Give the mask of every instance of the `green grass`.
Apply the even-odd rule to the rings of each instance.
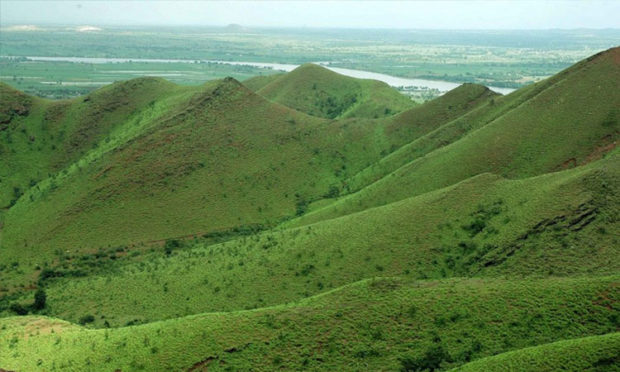
[[[0,344],[0,363],[9,369],[28,370],[113,370],[134,371],[185,370],[198,363],[211,370],[284,369],[338,370],[370,369],[397,370],[418,360],[440,348],[439,361],[442,368],[456,367],[474,359],[564,339],[609,333],[617,330],[617,309],[608,308],[609,301],[617,301],[617,277],[598,278],[527,280],[500,280],[460,279],[437,281],[414,281],[402,279],[369,279],[298,303],[251,311],[204,314],[124,328],[92,330],[47,318],[32,317],[0,319],[0,338],[7,341]]]
[[[483,120],[483,124],[472,124],[477,128],[456,141],[446,143],[443,147],[419,157],[413,156],[412,160],[368,187],[304,216],[292,224],[299,225],[327,219],[384,204],[444,187],[483,172],[490,172],[512,178],[521,178],[560,170],[597,159],[614,147],[618,137],[620,97],[615,88],[616,83],[620,78],[620,71],[616,61],[620,49],[614,49],[596,56],[565,71],[550,79],[511,94],[493,104],[506,106],[509,110],[495,117],[495,109],[474,119]],[[575,107],[588,107],[584,110],[576,110]],[[530,99],[522,100],[523,94]],[[494,118],[488,122],[489,115]]]
[[[8,181],[0,184],[6,205],[16,198],[15,189],[20,189],[19,202],[5,214],[2,241],[6,261],[23,260],[23,248],[32,247],[36,250],[23,264],[32,267],[52,260],[55,251],[92,252],[100,248],[207,233],[245,225],[259,224],[272,226],[303,211],[307,203],[337,194],[345,188],[344,180],[360,171],[403,143],[432,128],[430,124],[405,133],[389,130],[385,120],[351,118],[334,122],[306,115],[266,100],[231,79],[196,87],[179,87],[159,79],[146,78],[117,84],[97,91],[86,97],[62,102],[40,101],[39,114],[13,121],[5,136],[18,139],[4,142],[11,159],[3,172]],[[42,137],[45,146],[35,146],[27,139],[31,132],[38,138]],[[424,120],[401,125],[419,126]],[[465,112],[469,105],[464,103],[460,112]],[[88,224],[99,228],[83,230]],[[17,166],[23,163],[39,168]],[[141,89],[149,91],[138,95]]]
[[[65,254],[57,256],[61,264],[52,269],[65,276],[42,283],[48,295],[47,314],[76,322],[88,312],[96,316],[95,326],[122,326],[129,322],[141,323],[210,311],[231,311],[277,305],[327,291],[370,276],[397,275],[419,279],[470,276],[498,277],[604,275],[616,273],[620,267],[612,258],[618,254],[618,201],[614,199],[602,200],[599,196],[607,185],[618,185],[619,171],[617,157],[585,167],[530,179],[510,181],[486,174],[444,189],[381,207],[300,228],[264,232],[216,244],[202,243],[200,239],[181,242],[182,247],[165,254],[163,246],[145,247],[146,252],[135,261],[125,258],[126,249],[101,251],[91,255]],[[29,293],[18,300],[26,306],[33,299]],[[102,257],[114,257],[107,265],[99,263]],[[604,192],[614,196],[618,188],[614,187]]]
[[[261,76],[257,76],[253,77],[243,80],[243,84],[251,90],[255,92],[274,81],[282,76],[282,74],[273,74],[271,75]]]

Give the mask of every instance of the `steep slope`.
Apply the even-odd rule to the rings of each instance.
[[[615,147],[620,132],[618,108],[620,104],[620,92],[616,89],[620,76],[620,47],[599,54],[570,68],[554,77],[528,88],[536,94],[492,121],[455,142],[431,152],[407,164],[368,187],[324,208],[309,214],[296,221],[297,225],[306,224],[384,204],[444,187],[483,172],[491,172],[512,178],[525,177],[559,170],[585,163],[598,158]]]
[[[498,117],[497,108],[506,105],[495,105],[496,100],[500,103],[505,97],[499,95],[482,86],[473,84],[464,84],[438,98],[406,111],[390,119],[386,124],[386,131],[391,135],[401,139],[398,143],[399,148],[357,174],[345,181],[349,192],[356,191],[378,180],[402,166],[438,148],[456,141],[468,132],[484,125],[490,121],[489,117]]]
[[[314,116],[334,119],[350,117],[378,118],[391,115],[412,107],[416,104],[408,98],[386,84],[378,81],[357,79],[341,75],[314,64],[306,64],[274,80],[257,91],[257,93],[273,101]]]
[[[57,128],[48,135],[57,141],[35,154],[43,161],[28,162],[44,169],[33,171],[13,159],[27,153],[11,149],[7,184],[25,183],[2,217],[0,259],[20,265],[24,280],[33,280],[42,265],[57,264],[61,254],[91,254],[97,250],[207,234],[263,229],[307,210],[309,202],[336,195],[346,187],[345,180],[400,146],[449,119],[476,107],[488,98],[486,89],[473,86],[463,87],[442,98],[442,102],[452,107],[443,111],[435,104],[422,105],[416,112],[425,120],[400,118],[379,120],[351,118],[335,121],[316,118],[265,100],[231,79],[207,83],[200,87],[179,87],[158,79],[141,79],[116,84],[79,99],[61,102],[41,101],[41,114],[24,116],[16,125],[31,128]],[[54,126],[46,125],[48,116],[55,117]],[[439,120],[429,114],[431,110],[441,116]],[[395,120],[399,122],[400,130],[393,130]],[[121,102],[113,102],[117,94]]]
[[[114,131],[138,112],[143,111],[157,99],[161,99],[184,90],[162,79],[152,78],[142,78],[109,85],[86,96],[71,100],[59,101],[42,100],[16,91],[4,84],[0,86],[1,100],[0,114],[2,123],[0,135],[0,178],[5,182],[0,182],[0,206],[12,205],[30,187],[74,162],[91,150]]]
[[[334,123],[312,117],[267,101],[229,78],[197,88],[185,88],[182,95],[174,96],[175,105],[155,100],[146,113],[130,116],[121,127],[122,140],[97,142],[97,147],[60,172],[34,186],[7,212],[2,233],[2,245],[10,251],[23,253],[23,248],[31,247],[50,256],[55,249],[68,247],[75,252],[102,247],[203,233],[251,224],[270,224],[295,213],[309,200],[319,198],[344,179],[377,159],[393,145],[385,135],[380,122],[350,120]]]
[[[463,84],[442,96],[417,107],[405,111],[395,116],[386,122],[386,131],[391,135],[397,136],[404,139],[413,138],[417,138],[438,128],[442,125],[448,123],[472,110],[477,107],[492,100],[501,96],[484,86],[473,84]]]
[[[462,279],[435,281],[415,281],[393,278],[365,280],[295,304],[242,312],[204,314],[143,325],[112,329],[91,330],[43,317],[17,317],[0,319],[0,339],[8,341],[0,343],[0,364],[4,368],[29,371],[58,369],[63,370],[121,371],[222,370],[388,370],[456,367],[472,360],[504,352],[570,338],[599,335],[615,331],[617,327],[617,308],[610,308],[607,302],[618,303],[617,277],[606,278],[494,280]]]
[[[133,263],[123,258],[126,252],[104,251],[89,256],[65,255],[57,267],[47,267],[45,278],[36,284],[46,287],[50,315],[77,322],[85,314],[96,314],[96,326],[121,326],[129,322],[144,322],[209,311],[230,311],[268,306],[294,301],[362,279],[379,275],[402,275],[419,279],[464,276],[511,277],[561,275],[606,275],[618,273],[620,263],[614,259],[620,252],[617,235],[620,229],[619,206],[620,163],[617,157],[575,169],[525,180],[505,180],[487,173],[450,187],[381,207],[296,229],[272,231],[215,244],[188,241],[186,250],[179,246],[165,256],[163,247]],[[31,291],[20,300],[25,306],[33,301]],[[8,269],[0,278],[11,277]],[[113,255],[106,266],[104,258]]]

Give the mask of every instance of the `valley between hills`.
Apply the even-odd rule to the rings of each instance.
[[[182,87],[161,78],[147,77],[113,83],[78,98],[51,100],[31,96],[0,82],[0,371],[271,371],[275,370],[374,371],[620,371],[620,154],[617,147],[620,131],[620,48],[613,48],[590,57],[546,79],[504,95],[470,82],[426,103],[417,103],[382,82],[345,77],[318,65],[305,64],[288,73],[254,77],[243,81],[228,78]]]

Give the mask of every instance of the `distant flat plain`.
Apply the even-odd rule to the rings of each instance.
[[[159,76],[180,84],[193,85],[228,76],[241,80],[254,76],[288,71],[300,64],[320,61],[336,71],[359,77],[381,79],[394,86],[403,85],[402,91],[421,101],[432,98],[464,82],[473,82],[493,87],[501,93],[541,80],[592,54],[620,43],[620,30],[482,31],[466,31],[460,32],[417,30],[282,29],[231,27],[178,27],[174,28],[122,27],[82,27],[42,26],[20,27],[15,25],[2,28],[0,35],[0,80],[29,93],[50,98],[64,98],[85,94],[103,85],[140,76]],[[40,57],[37,61],[24,59],[31,56]]]

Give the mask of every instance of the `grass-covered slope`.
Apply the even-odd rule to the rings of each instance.
[[[21,151],[13,141],[7,140],[8,177],[3,184],[13,185],[11,203],[16,205],[5,213],[0,255],[13,262],[29,256],[26,265],[39,266],[58,250],[77,252],[112,246],[195,235],[249,225],[273,225],[282,219],[303,213],[310,201],[336,195],[346,187],[345,180],[401,145],[429,131],[443,121],[468,111],[490,94],[486,89],[473,86],[460,88],[440,100],[449,108],[441,110],[438,103],[423,105],[416,119],[410,114],[390,120],[348,119],[333,121],[313,117],[268,101],[231,79],[208,83],[201,87],[179,87],[159,79],[148,78],[119,83],[99,90],[86,97],[64,102],[41,101],[40,113],[10,122],[16,132],[52,127],[57,129],[48,135],[57,140],[49,146],[33,148],[31,152]],[[33,171],[20,163],[34,164],[44,169]],[[53,126],[47,117],[54,117]]]
[[[183,89],[162,79],[150,78],[142,78],[107,86],[87,96],[65,101],[50,101],[28,96],[16,91],[5,85],[0,86],[1,100],[0,114],[3,128],[0,132],[0,181],[0,206],[6,207],[14,204],[23,193],[38,182],[61,170],[84,156],[105,141],[109,142],[111,133],[129,121],[138,112],[143,111],[153,105],[156,100],[161,100]]]
[[[119,369],[123,371],[242,370],[417,370],[456,367],[472,360],[504,352],[571,338],[605,334],[617,330],[617,277],[597,278],[528,280],[494,280],[466,279],[435,281],[415,281],[400,279],[367,280],[294,304],[251,311],[205,314],[136,326],[113,329],[89,330],[49,318],[33,317],[0,319],[0,364],[4,368],[20,370],[107,371]]]
[[[620,267],[616,258],[620,253],[618,207],[619,163],[616,158],[597,162],[590,166],[524,180],[505,180],[487,173],[448,188],[366,211],[296,229],[267,232],[213,245],[189,241],[184,249],[177,248],[167,254],[162,246],[135,261],[125,258],[126,252],[106,251],[83,257],[76,254],[59,255],[60,264],[47,268],[53,272],[37,285],[45,287],[48,297],[46,314],[76,322],[85,315],[92,314],[94,326],[120,326],[210,311],[230,311],[268,306],[294,301],[366,278],[379,275],[399,275],[419,279],[461,276],[512,277],[562,275],[608,275],[617,273]],[[26,296],[14,301],[27,305],[32,303],[32,292],[27,292]],[[107,264],[100,265],[108,256],[115,258]],[[9,277],[13,271],[7,269],[1,277]]]
[[[566,340],[538,346],[526,348],[489,357],[474,361],[454,370],[459,372],[476,371],[490,372],[495,371],[526,371],[550,372],[559,370],[579,372],[586,371],[620,371],[620,333],[611,333],[605,335]]]
[[[296,224],[309,223],[383,204],[444,187],[483,172],[490,172],[512,178],[519,178],[556,171],[587,163],[600,157],[615,147],[620,131],[619,117],[620,95],[616,85],[620,78],[620,48],[615,48],[597,55],[570,68],[554,77],[527,88],[537,93],[487,124],[456,141],[414,160],[366,188],[324,208],[302,217]],[[505,104],[510,105],[509,94]]]
[[[107,246],[193,235],[250,224],[270,224],[296,213],[310,200],[320,198],[347,178],[378,158],[394,145],[377,120],[356,122],[352,119],[335,123],[312,117],[265,100],[233,80],[223,80],[197,88],[185,88],[171,98],[153,101],[142,111],[132,112],[115,133],[111,133],[75,163],[30,188],[6,214],[2,235],[3,254],[36,250],[30,257],[41,259],[36,251],[48,256],[56,249],[79,251]]]
[[[0,284],[0,369],[34,371],[69,370],[412,370],[490,370],[617,369],[618,287],[620,268],[620,152],[615,147],[618,137],[620,49],[612,49],[582,62],[545,81],[501,97],[480,86],[467,84],[425,105],[385,110],[394,92],[369,81],[343,78],[317,66],[305,65],[290,74],[249,81],[248,87],[230,78],[187,88],[150,78],[117,83],[77,99],[53,102],[32,97],[0,85]]]
[[[389,116],[412,107],[416,104],[408,98],[386,84],[378,81],[356,79],[338,74],[318,65],[310,64],[304,64],[296,69],[275,79],[269,78],[270,82],[257,91],[257,93],[273,101],[314,116],[334,119],[335,118],[357,117],[374,118]]]
[[[499,105],[495,105],[496,100],[501,101],[504,97],[494,93],[485,87],[473,84],[465,84],[440,97],[390,118],[386,123],[386,130],[390,135],[400,139],[397,149],[345,181],[349,191],[356,191],[378,180],[402,166],[438,148],[456,141],[467,133],[489,122],[490,111]]]
[[[391,118],[386,124],[386,132],[404,139],[414,138],[418,138],[463,115],[475,108],[500,96],[500,95],[483,86],[474,84],[463,84],[436,99],[416,107],[403,112]]]

